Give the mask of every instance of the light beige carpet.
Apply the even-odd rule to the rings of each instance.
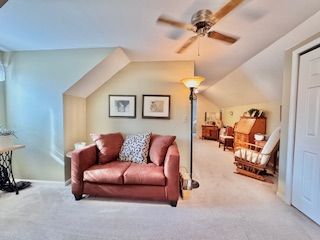
[[[289,240],[320,239],[320,227],[314,223],[294,208],[286,205],[276,197],[274,185],[264,183],[242,176],[233,174],[234,167],[232,153],[217,148],[217,142],[196,140],[195,145],[195,177],[200,183],[200,188],[193,191],[191,200],[186,201],[180,200],[176,209],[166,204],[147,202],[132,202],[119,200],[97,199],[86,199],[76,202],[70,192],[70,188],[52,184],[34,184],[31,188],[24,190],[18,195],[0,192],[0,240],[51,240],[114,239],[199,239],[262,240]]]

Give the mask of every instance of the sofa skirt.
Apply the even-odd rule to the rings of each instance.
[[[144,200],[163,201],[167,201],[166,195],[165,186],[161,186],[139,185],[125,185],[101,184],[86,182],[84,182],[83,193],[95,197],[109,197],[114,198],[135,199]]]

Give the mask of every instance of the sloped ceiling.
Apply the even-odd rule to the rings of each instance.
[[[192,33],[176,30],[170,27],[156,24],[156,20],[160,14],[165,14],[185,22],[189,22],[192,14],[198,10],[207,8],[214,11],[220,8],[227,0],[137,0],[97,0],[93,1],[81,0],[61,0],[57,1],[47,0],[9,0],[0,10],[0,49],[7,51],[16,50],[29,50],[52,49],[105,47],[122,47],[132,61],[195,60],[196,74],[206,77],[202,90],[216,83],[243,63],[284,35],[315,13],[320,10],[320,0],[246,0],[237,8],[214,26],[213,29],[238,36],[240,40],[232,46],[226,45],[218,41],[204,38],[200,40],[199,45],[200,56],[198,56],[197,43],[189,48],[186,53],[179,55],[174,52]]]
[[[87,98],[91,94],[100,87],[107,81],[111,79],[114,75],[130,63],[130,60],[121,48],[115,48],[108,54],[104,60],[103,60],[87,73],[78,81],[67,90],[65,94],[69,95],[83,98]]]
[[[282,84],[284,64],[284,54],[286,50],[291,48],[315,34],[320,32],[320,11],[310,18],[258,54],[246,62],[215,84],[208,88],[202,93],[208,98],[220,107],[224,107],[264,102],[276,101],[281,102],[282,90]]]

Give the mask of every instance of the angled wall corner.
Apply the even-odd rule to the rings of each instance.
[[[118,72],[130,63],[130,60],[123,50],[120,48],[116,48],[102,61],[96,66],[86,74],[66,91],[65,92],[66,95],[70,95],[76,97],[86,98],[100,87],[106,82],[110,79]]]
[[[74,143],[77,142],[86,140],[86,98],[103,85],[121,70],[127,66],[130,62],[129,58],[121,48],[115,48],[100,62],[75,83],[63,94],[64,128],[64,151],[65,153],[74,149]],[[65,158],[65,181],[71,178],[71,163],[69,158]]]

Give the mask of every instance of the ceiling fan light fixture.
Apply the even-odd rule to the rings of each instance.
[[[178,54],[182,53],[200,37],[204,37],[207,36],[208,38],[223,41],[232,44],[236,42],[239,38],[224,34],[214,31],[215,30],[210,31],[213,26],[222,18],[228,14],[238,6],[243,0],[229,0],[229,2],[227,3],[214,13],[208,9],[204,9],[200,10],[193,14],[191,20],[191,24],[189,24],[174,20],[170,18],[164,16],[160,16],[157,21],[159,23],[170,25],[178,28],[183,29],[194,32],[196,35],[189,38],[176,52]]]

